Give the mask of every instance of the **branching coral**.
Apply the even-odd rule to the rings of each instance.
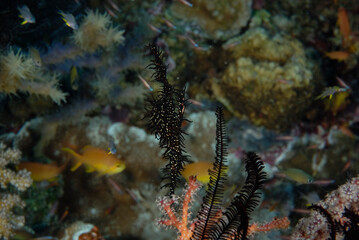
[[[182,198],[181,206],[182,216],[177,216],[176,212],[173,206],[175,205],[179,205],[178,199],[173,196],[168,196],[158,199],[157,203],[163,213],[165,213],[170,218],[164,219],[159,220],[158,224],[161,225],[173,227],[177,229],[180,235],[177,239],[184,240],[189,239],[192,237],[195,225],[191,222],[189,218],[191,213],[189,209],[189,205],[193,200],[195,194],[201,186],[196,180],[196,178],[190,178],[189,183]]]
[[[24,207],[25,205],[18,195],[11,194],[7,194],[5,195],[1,195],[0,202],[0,208],[1,206],[0,215],[0,237],[2,237],[2,239],[9,239],[13,234],[13,230],[19,228],[23,227],[25,222],[25,218],[22,216],[18,216],[13,214],[12,211],[13,207],[17,206],[18,207]]]
[[[7,187],[9,183],[14,186],[20,191],[23,191],[27,189],[32,183],[32,181],[30,177],[30,173],[26,170],[21,170],[17,172],[15,172],[6,167],[9,164],[18,164],[21,156],[21,152],[18,150],[6,149],[6,146],[2,143],[0,143],[0,185],[3,189],[7,188]]]
[[[118,30],[118,28],[113,26],[110,16],[106,13],[102,14],[97,11],[95,12],[90,10],[87,13],[79,27],[79,28],[74,31],[73,40],[75,43],[77,45],[83,50],[91,53],[95,51],[100,47],[102,47],[108,50],[116,44],[120,44],[124,43],[123,30]]]
[[[17,94],[17,92],[21,92],[49,97],[58,104],[67,100],[65,98],[67,94],[58,89],[58,76],[55,74],[50,74],[45,72],[35,64],[35,62],[28,56],[22,54],[20,50],[15,53],[12,49],[6,54],[0,56],[0,92],[7,94]]]
[[[280,130],[287,129],[297,120],[302,116],[305,109],[312,101],[315,82],[312,65],[307,60],[303,47],[300,42],[285,36],[277,35],[272,37],[263,29],[258,28],[250,30],[245,34],[237,39],[230,42],[226,47],[230,47],[232,53],[236,60],[228,66],[223,75],[211,82],[213,90],[217,98],[231,111],[236,115],[240,117],[247,116],[254,124],[263,125],[269,128]]]
[[[15,172],[8,168],[7,169],[7,165],[12,164],[18,164],[21,154],[19,150],[6,149],[6,146],[2,143],[0,143],[0,184],[2,191],[0,195],[0,238],[8,239],[13,235],[13,230],[24,226],[25,220],[24,216],[19,216],[15,215],[12,211],[13,207],[17,206],[23,208],[25,204],[18,195],[14,194],[5,193],[8,186],[10,184],[15,187],[19,191],[25,191],[32,184],[32,180],[30,174],[27,170],[22,170]]]

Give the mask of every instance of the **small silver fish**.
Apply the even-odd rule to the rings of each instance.
[[[75,30],[76,29],[78,29],[78,25],[75,18],[72,14],[63,12],[64,11],[59,11],[60,16],[61,15],[63,20],[67,26]]]
[[[27,5],[22,5],[22,6],[17,8],[20,14],[19,13],[19,17],[23,18],[24,19],[22,23],[20,24],[23,25],[29,23],[35,23],[36,21],[35,17],[32,14],[30,10]]]
[[[180,0],[178,1],[185,5],[189,7],[193,7],[193,5],[189,2],[185,0]]]
[[[138,77],[141,81],[145,87],[151,91],[153,91],[153,89],[149,84],[142,76],[138,74]]]

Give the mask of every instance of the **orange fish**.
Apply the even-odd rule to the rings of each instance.
[[[54,164],[47,164],[35,162],[22,162],[18,165],[18,169],[25,169],[31,172],[31,177],[34,181],[38,181],[51,180],[56,178],[64,169],[66,165],[66,163],[61,166],[58,166]]]
[[[343,37],[345,42],[348,40],[351,34],[351,31],[349,21],[346,10],[342,7],[340,7],[338,11],[338,23],[340,30],[340,32],[342,36]]]
[[[71,171],[75,171],[77,169],[83,164],[84,164],[86,168],[86,172],[91,172],[96,171],[100,173],[100,175],[111,175],[116,174],[122,172],[125,168],[125,163],[117,158],[111,154],[110,155],[104,150],[96,147],[90,146],[85,146],[82,150],[82,155],[79,154],[68,148],[62,148],[62,150],[69,153],[73,156],[77,163],[71,168]]]
[[[342,51],[335,51],[331,52],[327,52],[325,53],[328,58],[329,56],[329,58],[334,60],[343,61],[347,59],[349,57],[350,53]]]

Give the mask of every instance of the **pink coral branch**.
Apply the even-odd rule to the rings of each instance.
[[[158,221],[158,225],[170,226],[174,227],[179,231],[180,235],[178,238],[180,240],[186,240],[190,239],[193,233],[194,228],[194,224],[188,219],[190,215],[189,205],[192,201],[194,195],[200,187],[200,183],[197,182],[195,177],[191,177],[183,199],[182,206],[182,214],[181,218],[178,217],[172,207],[173,204],[178,204],[174,196],[161,198],[158,202],[158,204],[161,209],[168,217],[167,219],[162,219]]]
[[[259,225],[255,223],[251,225],[248,229],[248,233],[249,235],[253,234],[257,232],[267,232],[273,230],[285,229],[289,227],[290,223],[288,217],[278,218],[275,217],[271,222],[261,225]]]

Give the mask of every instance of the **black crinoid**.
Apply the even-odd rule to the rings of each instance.
[[[230,239],[243,240],[247,239],[247,234],[249,223],[249,215],[258,204],[259,194],[258,190],[262,188],[266,176],[263,170],[263,163],[258,156],[253,152],[247,153],[244,159],[248,175],[244,186],[239,193],[235,196],[230,205],[221,216],[222,201],[224,188],[224,182],[226,178],[226,161],[227,149],[226,138],[223,114],[223,109],[219,106],[216,112],[217,118],[216,141],[216,155],[213,169],[209,171],[210,175],[210,181],[200,210],[197,215],[194,233],[191,239],[197,240],[210,239]]]
[[[247,239],[247,232],[249,224],[249,215],[258,204],[259,194],[258,190],[262,188],[265,178],[265,174],[263,171],[263,163],[255,153],[251,152],[247,153],[244,159],[246,165],[247,177],[244,187],[237,194],[224,212],[222,214],[222,207],[224,188],[224,182],[227,176],[226,155],[227,157],[227,140],[222,107],[218,107],[216,111],[217,120],[216,131],[216,155],[212,170],[209,170],[210,180],[201,208],[197,215],[194,231],[191,239],[235,239],[242,240]],[[187,156],[184,151],[183,138],[184,133],[181,128],[182,121],[185,121],[184,116],[186,102],[183,89],[181,90],[171,85],[166,78],[166,67],[163,63],[162,55],[156,45],[150,44],[147,48],[152,56],[150,68],[155,70],[154,77],[156,81],[162,83],[162,90],[155,96],[148,98],[149,105],[146,116],[149,120],[149,128],[159,139],[160,143],[160,147],[165,149],[164,158],[169,161],[164,170],[164,178],[166,182],[164,186],[170,188],[170,195],[174,194],[175,189],[179,182],[181,174],[185,164],[189,161]]]

